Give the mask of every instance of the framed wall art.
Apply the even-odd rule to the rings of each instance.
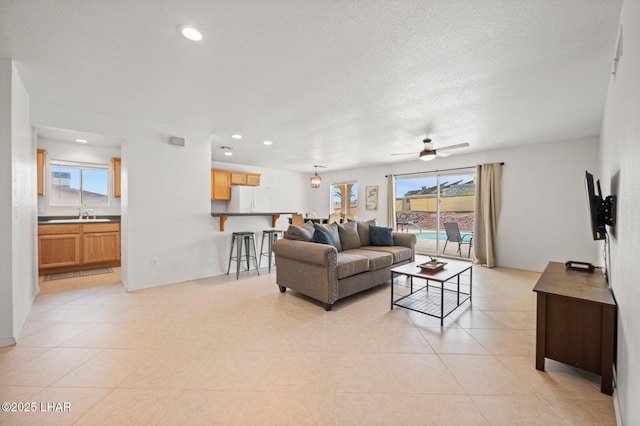
[[[366,210],[377,210],[378,204],[378,186],[367,186],[365,187],[366,191]]]

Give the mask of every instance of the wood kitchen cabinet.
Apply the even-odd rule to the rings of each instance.
[[[260,184],[261,174],[215,169],[211,169],[211,200],[231,200],[231,185],[236,185],[259,186]]]
[[[80,249],[80,225],[66,225],[55,225],[39,226],[38,233],[38,243],[39,269],[62,267],[76,266],[81,264]]]
[[[236,172],[232,171],[231,173],[230,171],[230,183],[233,184],[242,185],[246,185],[247,183],[247,174],[242,172]]]
[[[111,158],[112,163],[113,197],[117,198],[121,196],[121,158]]]
[[[223,170],[211,169],[211,200],[231,200],[231,190],[230,186],[231,182],[230,177],[230,172]]]
[[[87,264],[99,262],[120,261],[120,239],[119,224],[84,224],[82,236],[82,263]]]
[[[41,149],[37,149],[37,195],[45,195],[46,181],[46,160],[47,150]]]
[[[261,175],[257,174],[247,173],[247,175],[246,184],[252,186],[259,186],[260,184],[260,179]]]
[[[84,224],[50,224],[38,226],[38,245],[39,274],[44,274],[73,271],[120,265],[120,223],[86,223]]]

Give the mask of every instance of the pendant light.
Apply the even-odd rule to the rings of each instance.
[[[314,174],[310,179],[312,188],[319,188],[321,185],[321,178],[317,173],[317,168],[320,167],[324,167],[322,166],[314,165],[315,169],[315,173]]]

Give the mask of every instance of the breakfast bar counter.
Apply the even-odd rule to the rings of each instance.
[[[222,233],[224,230],[224,224],[229,217],[245,216],[271,216],[272,222],[272,227],[275,227],[276,222],[280,215],[288,215],[297,214],[297,212],[261,212],[239,213],[225,213],[227,212],[220,213],[212,212],[211,215],[213,217],[220,217],[220,222],[219,229]]]

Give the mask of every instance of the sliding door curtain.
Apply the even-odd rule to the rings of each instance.
[[[499,163],[477,165],[476,181],[476,187],[474,233],[474,253],[477,263],[485,265],[490,268],[495,266],[495,245],[498,219],[500,211],[501,191],[501,183],[502,165]]]

